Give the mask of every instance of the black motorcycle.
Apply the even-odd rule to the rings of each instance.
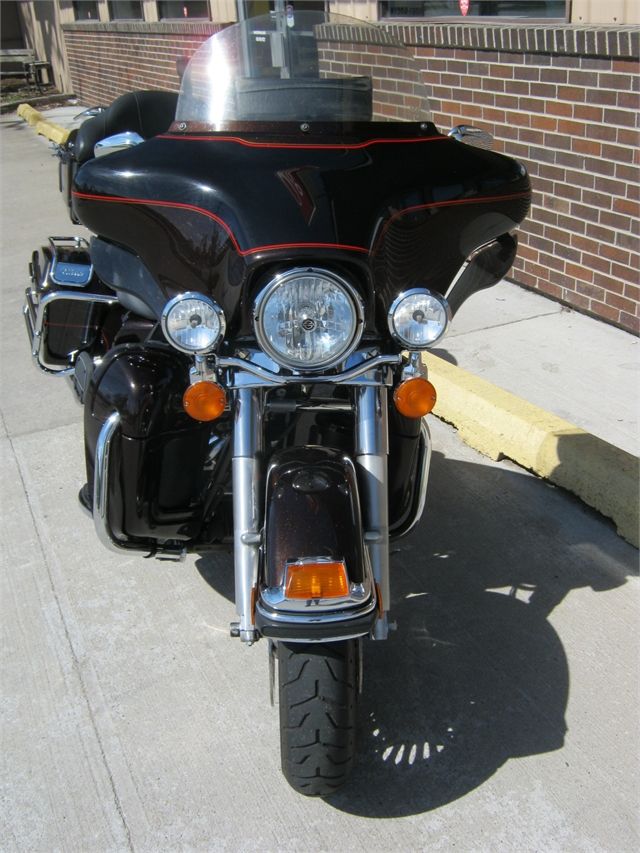
[[[277,662],[283,772],[300,793],[327,796],[345,781],[354,761],[357,697],[362,679],[362,640],[387,637],[390,601],[389,541],[408,533],[419,522],[425,502],[431,447],[425,416],[436,401],[421,354],[443,337],[452,316],[469,295],[500,280],[512,265],[517,244],[514,232],[530,207],[530,182],[521,164],[476,145],[484,134],[464,125],[443,136],[432,123],[419,69],[408,51],[383,29],[318,13],[288,13],[240,22],[206,41],[190,60],[179,93],[137,92],[119,97],[109,108],[83,123],[60,150],[61,185],[72,218],[95,233],[90,244],[78,238],[54,238],[33,256],[24,312],[34,358],[44,372],[68,377],[84,409],[87,484],[80,490],[80,503],[91,513],[98,536],[109,548],[175,558],[225,547],[234,550],[236,616],[230,634],[248,645],[266,637],[273,681]]]

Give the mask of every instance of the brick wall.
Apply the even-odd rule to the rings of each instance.
[[[515,281],[637,333],[640,329],[640,246],[638,229],[640,221],[640,186],[638,117],[640,73],[638,62],[638,31],[599,28],[470,27],[454,26],[393,26],[394,31],[413,45],[431,90],[435,122],[443,131],[458,123],[470,123],[492,132],[496,141],[494,148],[519,158],[530,171],[534,191],[532,213],[521,229],[519,254],[511,275]]]
[[[428,110],[429,106],[419,68],[412,62],[406,62],[406,48],[396,46],[396,40],[383,29],[372,30],[348,26],[326,25],[317,32],[320,76],[325,77],[362,76],[371,77],[373,92],[373,120],[410,121],[420,121]]]
[[[220,25],[209,23],[161,23],[152,24],[138,23],[116,23],[104,24],[94,23],[68,24],[63,27],[73,91],[84,105],[109,104],[114,98],[128,91],[139,89],[156,89],[178,91],[180,86],[176,63],[185,63],[205,39],[221,29]]]

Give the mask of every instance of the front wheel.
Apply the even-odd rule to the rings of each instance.
[[[345,782],[353,767],[356,744],[356,706],[358,690],[359,640],[348,640],[324,644],[278,643],[279,697],[282,770],[289,784],[297,791],[308,796],[326,796],[334,792]]]

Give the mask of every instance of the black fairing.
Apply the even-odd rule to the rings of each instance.
[[[438,133],[434,125],[363,123],[347,135],[335,136],[329,126],[314,127],[309,134],[284,123],[280,131],[219,133],[192,135],[170,132],[125,151],[87,162],[76,174],[73,205],[79,220],[106,240],[126,247],[143,261],[161,291],[159,302],[187,289],[211,294],[224,309],[230,334],[251,334],[251,289],[256,273],[267,264],[346,264],[367,305],[367,329],[385,331],[387,308],[399,291],[418,284],[444,294],[466,258],[478,247],[513,230],[527,213],[530,199],[529,181],[523,166],[505,156],[464,145]]]
[[[356,477],[352,463],[337,451],[318,447],[295,447],[277,454],[271,459],[267,481],[263,581],[266,586],[279,586],[283,581],[285,563],[303,558],[326,557],[335,560],[345,559],[350,582],[359,583],[364,580],[364,561],[360,510]]]

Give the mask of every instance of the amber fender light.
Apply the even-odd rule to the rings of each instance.
[[[204,422],[215,420],[221,416],[224,411],[226,403],[226,395],[224,390],[219,384],[208,381],[201,381],[189,386],[183,396],[183,408],[195,420]]]
[[[422,377],[415,377],[406,380],[399,384],[394,392],[394,403],[400,414],[410,418],[419,418],[431,412],[436,404],[437,396],[435,387],[429,381]]]
[[[313,562],[288,565],[285,596],[291,599],[315,599],[340,598],[349,595],[349,586],[345,564],[342,560],[334,562]]]

